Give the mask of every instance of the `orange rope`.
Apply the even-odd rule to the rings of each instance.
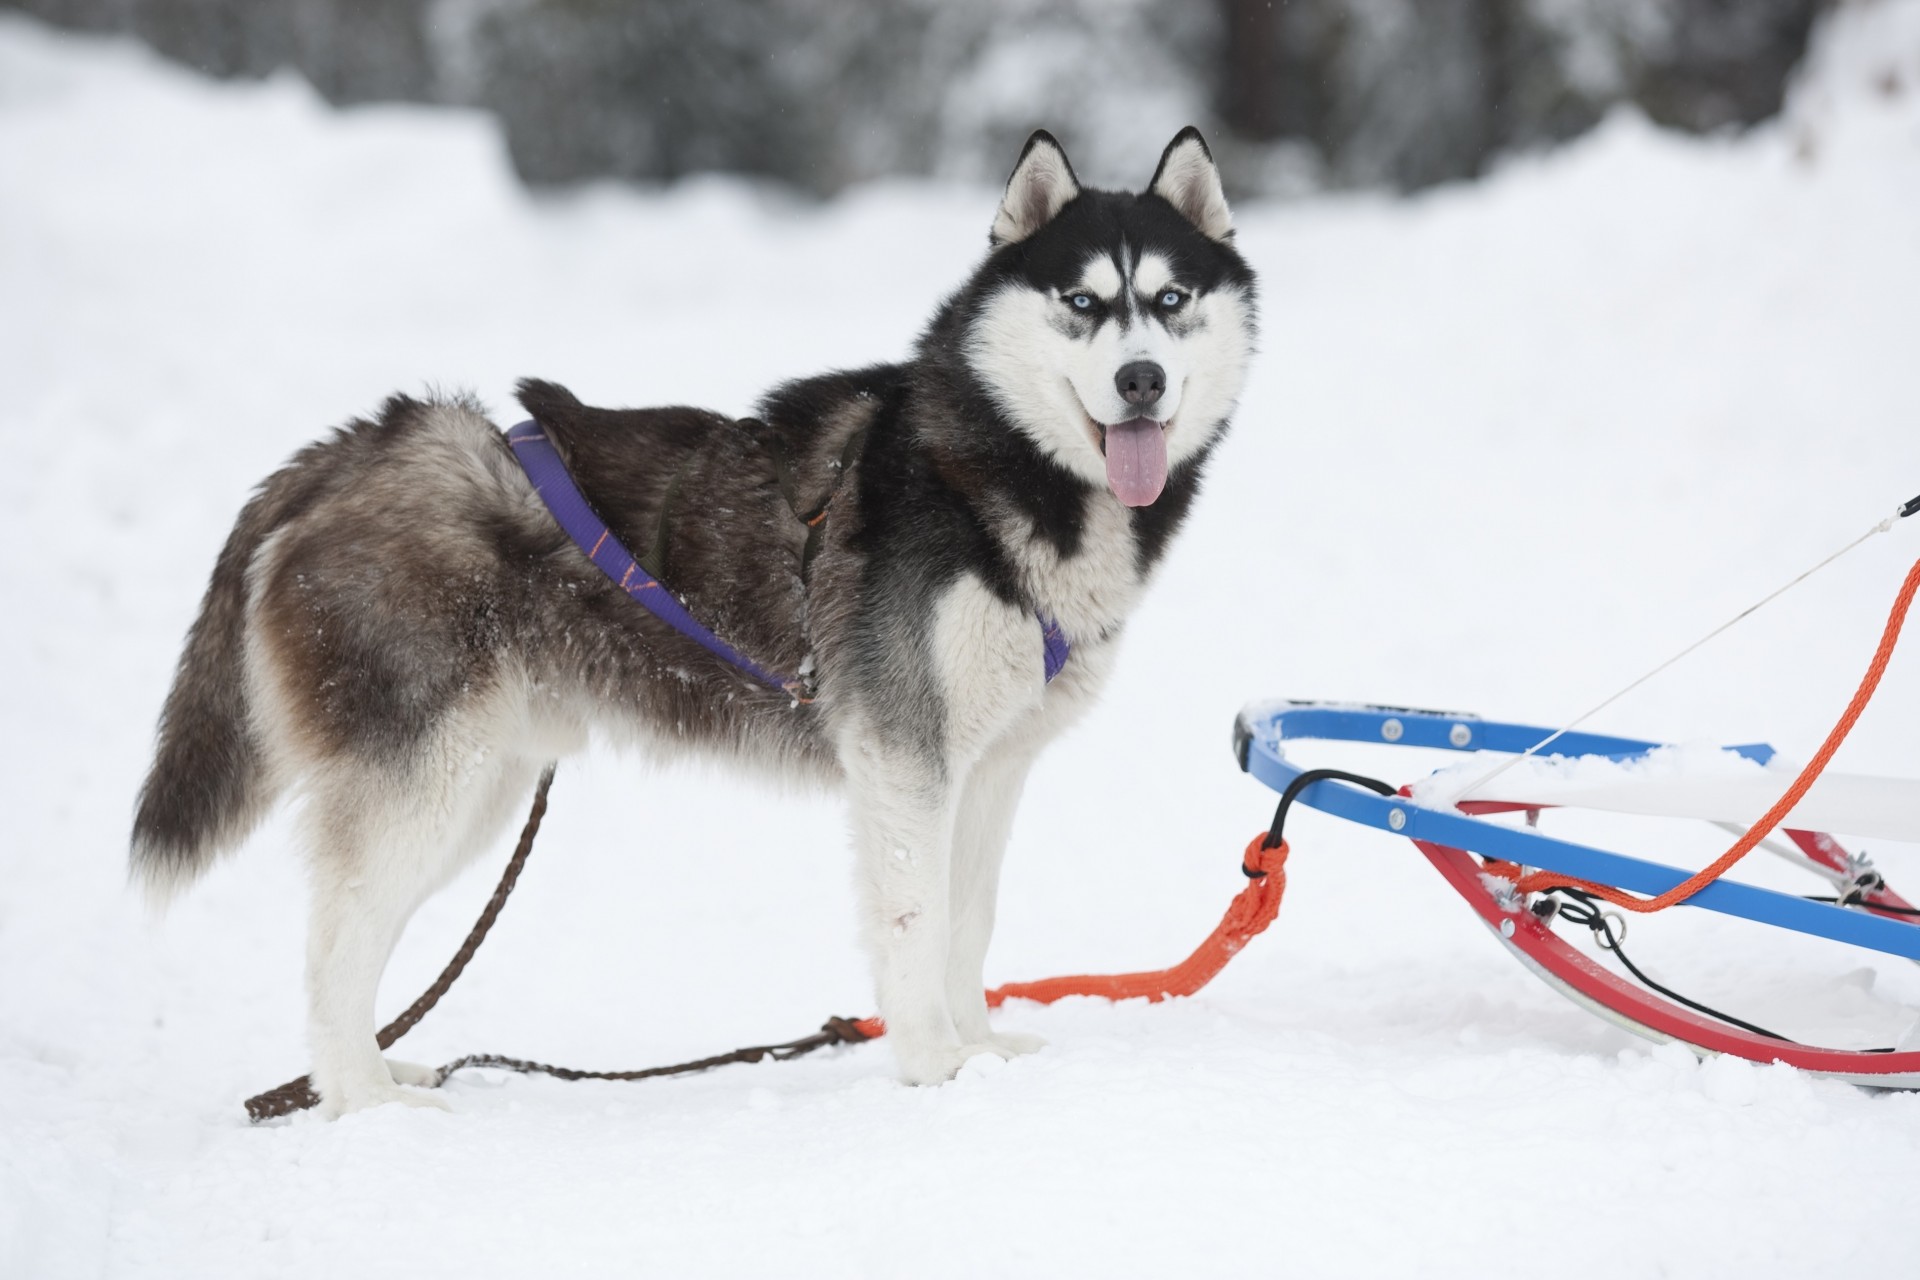
[[[1265,848],[1266,831],[1253,837],[1242,859],[1250,881],[1232,901],[1222,921],[1189,957],[1168,969],[1113,975],[1072,975],[1004,985],[986,992],[988,1007],[999,1007],[1005,1000],[1017,998],[1048,1004],[1067,996],[1084,995],[1116,1000],[1142,997],[1154,1003],[1173,996],[1189,996],[1199,991],[1252,939],[1268,927],[1276,917],[1286,886],[1284,867],[1289,848],[1285,842],[1272,849]],[[876,1017],[859,1020],[853,1024],[870,1038],[885,1034],[885,1024]]]
[[[1652,898],[1639,898],[1613,887],[1541,870],[1515,879],[1516,886],[1523,894],[1567,887],[1578,888],[1625,910],[1643,913],[1657,912],[1684,901],[1726,872],[1770,834],[1805,795],[1838,750],[1873,697],[1893,653],[1905,619],[1920,585],[1920,561],[1916,561],[1901,587],[1872,660],[1849,705],[1824,742],[1784,794],[1760,820],[1715,861],[1672,888]],[[1496,874],[1507,874],[1490,864],[1487,869]]]

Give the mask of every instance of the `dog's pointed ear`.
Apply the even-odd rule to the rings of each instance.
[[[1177,134],[1164,151],[1149,188],[1150,193],[1164,198],[1204,234],[1215,241],[1226,241],[1232,237],[1232,220],[1217,168],[1205,141],[1198,129],[1190,125]]]
[[[1029,138],[1012,173],[989,236],[994,248],[1024,240],[1050,222],[1066,204],[1080,194],[1080,186],[1064,151],[1050,133],[1037,129]]]

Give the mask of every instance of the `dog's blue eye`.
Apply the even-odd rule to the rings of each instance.
[[[1171,310],[1177,308],[1183,303],[1185,296],[1178,291],[1169,289],[1160,295],[1159,304],[1165,309]]]
[[[1085,293],[1077,293],[1070,296],[1069,302],[1078,310],[1090,310],[1093,305],[1093,298]]]

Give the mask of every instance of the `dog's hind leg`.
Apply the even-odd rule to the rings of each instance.
[[[458,872],[486,852],[515,818],[523,818],[528,795],[533,791],[540,766],[526,759],[501,759],[475,786],[472,793],[475,801],[464,837],[456,843],[448,877]],[[440,1081],[439,1068],[388,1057],[384,1060],[396,1083],[405,1086],[435,1087]]]
[[[443,779],[401,786],[367,769],[319,786],[309,808],[314,857],[307,979],[313,1081],[327,1115],[338,1115],[387,1102],[446,1107],[440,1096],[401,1086],[431,1083],[434,1072],[414,1064],[383,1059],[375,1039],[375,1003],[381,975],[404,926],[420,903],[487,845],[526,794],[536,766],[512,759]]]

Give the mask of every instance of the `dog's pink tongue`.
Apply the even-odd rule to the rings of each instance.
[[[1160,495],[1166,483],[1168,463],[1165,431],[1162,425],[1149,419],[1140,418],[1107,427],[1105,438],[1107,471],[1110,488],[1124,504],[1136,507],[1150,506]]]

